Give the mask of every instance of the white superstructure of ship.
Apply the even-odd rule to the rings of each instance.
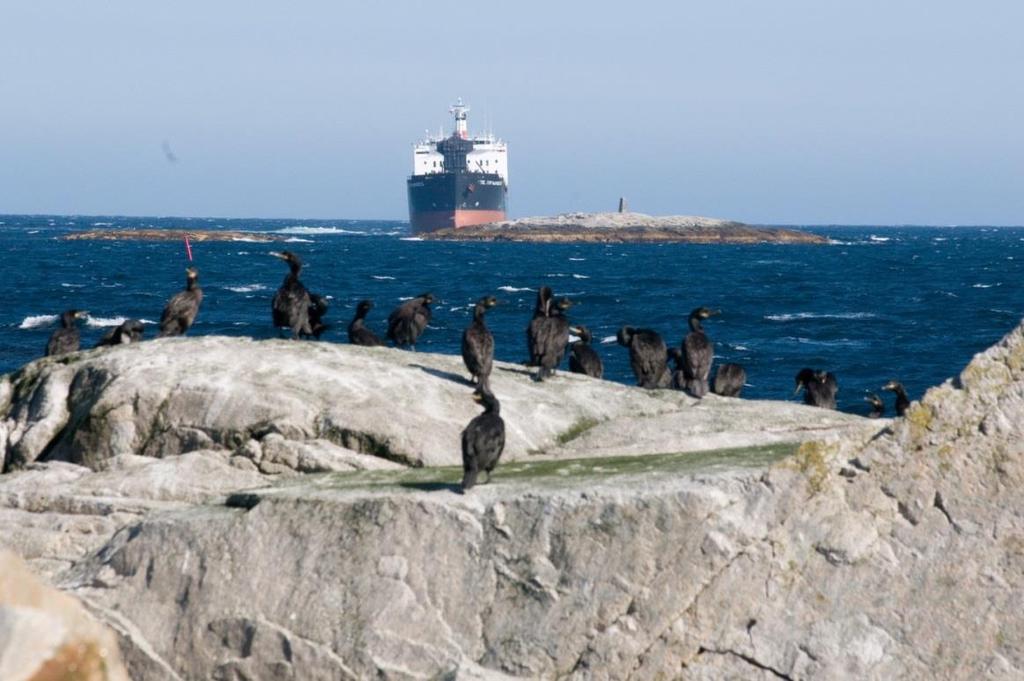
[[[491,133],[480,134],[470,137],[468,131],[467,115],[470,109],[459,98],[456,104],[452,105],[449,111],[455,118],[455,127],[454,134],[473,143],[473,149],[466,156],[467,170],[474,172],[497,173],[508,186],[508,151],[506,142],[496,137]],[[444,131],[439,131],[436,136],[428,133],[426,138],[414,144],[413,153],[413,175],[426,175],[444,172],[444,158],[437,148],[438,143],[445,139]]]

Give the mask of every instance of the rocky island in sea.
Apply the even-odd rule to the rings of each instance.
[[[506,453],[491,482],[459,495],[459,431],[478,412],[460,357],[346,345],[221,337],[169,338],[40,359],[0,378],[0,545],[21,556],[0,555],[0,594],[23,594],[0,602],[0,676],[26,679],[41,666],[105,665],[106,679],[279,678],[613,679],[1018,678],[1024,668],[1024,526],[1024,327],[1019,327],[895,420],[875,420],[789,402],[689,397],[680,391],[642,389],[564,372],[539,384],[517,365],[496,361],[491,381],[509,429]],[[86,606],[84,610],[42,594],[19,562]],[[128,674],[124,674],[107,636],[79,622],[90,615],[115,633]]]
[[[232,230],[188,230],[168,228],[104,228],[73,232],[60,236],[61,240],[75,241],[80,240],[119,241],[179,241],[186,237],[195,242],[215,241],[239,241],[272,242],[285,240],[285,236],[262,232],[247,232]]]
[[[427,239],[470,241],[515,241],[540,243],[581,242],[610,243],[640,243],[647,242],[670,243],[733,244],[770,243],[791,244],[826,244],[829,240],[821,235],[787,228],[755,226],[734,221],[695,216],[655,216],[632,212],[605,212],[601,213],[568,213],[547,217],[532,217],[457,228],[448,228],[420,234]]]

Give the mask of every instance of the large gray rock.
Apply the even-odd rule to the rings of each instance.
[[[792,405],[711,399],[694,406],[688,398],[564,376],[539,387],[513,372],[497,372],[495,391],[508,396],[507,420],[531,417],[529,399],[552,399],[572,415],[565,422],[522,426],[520,446],[532,436],[547,455],[529,458],[524,450],[499,467],[494,482],[457,495],[458,468],[366,470],[300,476],[296,446],[318,449],[329,438],[315,429],[299,437],[281,426],[232,448],[213,436],[193,452],[160,460],[131,456],[144,450],[82,459],[100,470],[59,462],[37,463],[0,478],[0,498],[20,519],[57,514],[24,537],[44,536],[35,562],[115,629],[134,678],[431,678],[762,679],[1020,678],[1024,673],[1024,505],[1019,490],[1024,478],[1024,331],[1019,329],[971,363],[957,379],[932,390],[900,420],[879,423]],[[426,390],[444,412],[437,420],[444,438],[453,438],[474,409],[458,412],[470,388],[439,374],[458,370],[457,358],[326,348],[275,343],[230,346],[252,362],[265,351],[322,353],[329,367],[366,364],[356,378],[343,370],[327,381],[382,381],[400,402],[410,370],[426,376]],[[60,544],[61,524],[72,516],[112,518],[89,542]],[[42,386],[16,378],[8,388],[9,414]],[[351,388],[329,414],[353,420],[359,393]],[[403,443],[403,459],[453,463]],[[76,363],[114,361],[89,354],[72,363],[73,385],[86,381]],[[332,462],[380,460],[366,454],[329,451]],[[220,353],[221,338],[180,346]],[[289,474],[269,476],[260,464],[270,457]],[[27,432],[30,419],[7,419],[8,432]],[[372,362],[394,378],[364,371]],[[64,558],[47,558],[47,547],[65,551]],[[430,370],[396,364],[394,356]],[[180,468],[182,485],[166,479]],[[397,443],[390,430],[371,431]]]
[[[341,345],[219,337],[165,339],[39,360],[0,381],[0,447],[11,470],[40,459],[65,460],[99,470],[109,458],[127,455],[165,457],[189,451],[221,449],[252,461],[263,473],[369,467],[371,456],[411,465],[453,465],[461,462],[459,433],[480,408],[469,398],[472,389],[460,357]],[[638,451],[686,451],[747,444],[762,431],[770,431],[776,439],[791,441],[820,435],[808,429],[869,435],[880,427],[877,421],[785,403],[746,403],[712,398],[703,404],[696,420],[685,416],[696,401],[677,391],[642,391],[618,384],[565,373],[538,385],[522,367],[497,362],[491,381],[507,423],[506,461],[551,449],[599,422],[614,432],[643,417],[665,416],[657,433],[640,422],[622,453]],[[602,454],[620,453],[614,447],[604,446]]]

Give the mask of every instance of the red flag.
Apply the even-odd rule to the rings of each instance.
[[[193,259],[191,247],[187,233],[184,238],[185,245],[188,259],[191,262]]]

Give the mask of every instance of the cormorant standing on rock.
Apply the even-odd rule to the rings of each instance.
[[[701,321],[720,313],[704,307],[699,307],[691,311],[688,320],[690,330],[683,340],[685,387],[690,394],[699,398],[707,394],[709,389],[708,380],[713,359],[713,344],[704,332]]]
[[[129,319],[107,331],[98,342],[96,347],[110,346],[140,342],[143,338],[144,330],[144,325],[140,320],[134,319]]]
[[[674,365],[674,369],[668,369],[671,373],[671,388],[678,390],[686,390],[686,384],[683,354],[682,348],[677,347],[667,348],[667,362],[671,361]]]
[[[603,363],[599,355],[591,345],[592,335],[588,328],[582,326],[571,327],[570,331],[580,338],[570,345],[569,367],[571,372],[583,374],[598,379],[603,378]]]
[[[494,352],[494,336],[485,323],[485,312],[497,304],[497,300],[492,296],[486,296],[479,299],[474,307],[472,323],[465,329],[462,338],[461,351],[464,362],[471,375],[473,382],[487,386],[492,368]]]
[[[836,394],[838,389],[836,377],[833,373],[804,368],[795,376],[796,388],[794,395],[799,393],[802,388],[805,392],[803,401],[809,405],[829,409],[836,409]]]
[[[318,340],[322,334],[329,327],[322,320],[328,309],[329,305],[326,297],[315,293],[310,293],[310,305],[308,311],[308,318],[313,337]]]
[[[189,266],[186,270],[186,286],[184,290],[176,294],[169,300],[164,309],[160,321],[160,330],[158,337],[183,335],[188,331],[194,321],[203,298],[203,291],[198,285],[198,269]]]
[[[741,365],[733,363],[727,363],[719,366],[716,372],[713,387],[713,392],[719,395],[729,397],[739,397],[743,387],[746,382],[746,371]]]
[[[461,484],[463,493],[475,485],[480,471],[484,471],[487,476],[486,482],[490,481],[491,473],[497,464],[505,444],[505,424],[500,415],[500,402],[489,390],[486,384],[481,384],[473,394],[473,399],[484,406],[485,411],[472,419],[461,434],[464,475]]]
[[[863,398],[870,404],[872,408],[868,415],[869,418],[879,418],[884,415],[885,407],[884,401],[877,395],[873,393],[870,393]]]
[[[283,252],[271,252],[270,255],[284,260],[289,266],[289,272],[276,292],[272,300],[272,313],[273,323],[276,328],[290,328],[293,340],[314,334],[310,322],[310,309],[314,304],[309,292],[299,279],[303,264],[297,255],[289,251]]]
[[[387,337],[394,342],[397,347],[411,346],[414,351],[416,340],[429,323],[432,313],[429,306],[434,300],[432,293],[425,293],[403,303],[392,311],[388,319]]]
[[[895,407],[895,412],[898,417],[902,417],[911,403],[906,393],[903,384],[897,381],[891,380],[882,387],[882,390],[894,392],[896,396]]]
[[[636,377],[638,386],[651,389],[669,387],[671,378],[667,365],[667,347],[660,335],[655,331],[648,329],[638,329],[628,326],[623,326],[617,334],[617,343],[629,349],[631,366]]]
[[[77,351],[80,346],[80,333],[75,320],[86,318],[88,312],[72,309],[61,313],[61,327],[52,333],[47,343],[46,356],[55,356]]]
[[[569,337],[569,323],[564,313],[572,306],[572,302],[567,298],[563,297],[555,303],[549,303],[549,316],[539,319],[535,350],[537,354],[539,369],[535,376],[535,380],[542,381],[552,375],[559,366],[564,356]]]
[[[365,318],[373,306],[372,300],[367,299],[359,302],[355,315],[348,327],[348,336],[351,344],[366,346],[384,346],[385,344],[374,332],[365,326]]]
[[[529,358],[526,366],[539,366],[539,354],[537,350],[537,342],[543,325],[542,321],[549,316],[551,309],[551,302],[553,294],[551,288],[543,285],[538,291],[534,312],[526,331],[526,336]]]

